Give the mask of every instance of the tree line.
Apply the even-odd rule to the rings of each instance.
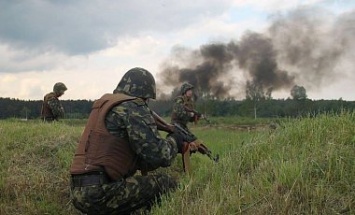
[[[243,100],[227,99],[199,98],[196,102],[196,110],[207,116],[234,116],[260,118],[284,117],[315,116],[320,113],[339,113],[344,110],[353,111],[355,107],[355,101],[345,101],[341,99],[337,100],[312,100],[304,98],[300,99],[289,98],[287,99],[279,99],[265,98],[253,99],[247,98]],[[35,119],[40,117],[40,114],[42,102],[41,100],[23,100],[8,98],[0,98],[0,119],[13,118],[18,118]],[[61,100],[66,113],[66,118],[87,118],[90,112],[93,101],[89,100]],[[150,108],[162,116],[170,116],[173,103],[172,100],[153,100],[149,102]]]
[[[353,111],[355,108],[355,101],[345,101],[341,99],[337,100],[321,100],[299,99],[274,99],[271,98],[267,99],[261,99],[257,100],[249,99],[240,100],[228,99],[223,100],[209,99],[199,99],[196,103],[196,110],[207,116],[222,116],[220,117],[234,116],[258,118],[290,117],[315,116],[321,113],[339,113],[343,111]],[[161,115],[166,116],[170,115],[172,102],[168,101],[156,101],[151,103],[151,108]]]
[[[43,101],[39,100],[22,100],[10,98],[0,98],[0,119],[13,118],[31,119],[40,118],[41,109]],[[65,110],[66,114],[66,118],[85,118],[89,115],[93,101],[87,100],[60,100]]]

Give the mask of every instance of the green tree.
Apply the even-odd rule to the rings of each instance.
[[[272,98],[272,96],[271,96],[273,88],[272,87],[268,88],[266,92],[265,92],[262,84],[254,82],[253,83],[248,81],[247,80],[246,89],[246,100],[249,100],[253,101],[253,106],[254,104],[253,110],[254,108],[254,118],[257,118],[257,105],[260,101],[267,100],[271,100]]]
[[[294,85],[292,89],[291,90],[291,97],[295,100],[303,100],[307,99],[306,89],[302,86]]]

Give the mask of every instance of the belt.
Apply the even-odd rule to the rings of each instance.
[[[95,185],[99,185],[106,184],[110,182],[110,180],[106,174],[102,172],[98,173],[92,174],[94,173],[78,175],[72,175],[72,180],[71,180],[73,188],[74,187],[81,187]]]

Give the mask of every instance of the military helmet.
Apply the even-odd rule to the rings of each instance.
[[[64,83],[60,82],[59,82],[55,83],[55,84],[53,88],[53,92],[57,93],[61,93],[62,91],[62,93],[67,90],[67,88]]]
[[[155,99],[156,97],[156,87],[155,80],[153,76],[150,72],[143,68],[136,67],[131,69],[125,73],[121,80],[118,84],[114,92],[115,93],[121,92],[131,96],[142,98],[151,98]]]
[[[181,95],[184,95],[186,92],[187,91],[194,88],[194,86],[186,82],[182,84],[180,92],[181,92]]]

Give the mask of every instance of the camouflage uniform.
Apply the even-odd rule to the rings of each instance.
[[[159,201],[160,195],[169,191],[169,189],[173,189],[177,186],[176,182],[166,175],[160,174],[161,175],[134,176],[111,183],[81,187],[76,187],[72,188],[73,204],[80,211],[89,215],[99,215],[120,214],[118,215],[130,214],[136,211],[149,211],[151,206],[156,200]]]
[[[191,131],[190,132],[188,128],[187,126],[188,122],[193,122],[195,117],[191,115],[192,111],[187,111],[190,110],[194,110],[194,105],[193,98],[190,98],[186,96],[185,92],[194,88],[191,84],[185,83],[181,86],[181,95],[176,97],[174,101],[172,112],[171,122],[173,123],[177,123],[178,124],[186,130],[189,131],[191,135],[193,135]],[[185,108],[186,106],[188,110]]]
[[[155,98],[155,81],[153,88],[143,90],[141,86],[145,86],[150,83],[144,82],[148,79],[143,78],[143,82],[139,82],[141,76],[145,77],[146,70],[139,68],[135,68],[128,71],[115,90],[113,95],[123,93],[132,96],[140,96],[130,100],[122,102],[110,109],[106,115],[105,120],[105,126],[108,132],[112,135],[127,142],[137,160],[136,166],[142,170],[154,170],[160,167],[165,167],[170,166],[172,161],[176,156],[178,150],[176,141],[173,137],[169,136],[165,139],[161,138],[158,131],[150,110],[145,101],[145,98]],[[176,188],[177,182],[170,176],[161,174],[153,175],[135,175],[135,171],[128,172],[122,177],[102,183],[86,186],[71,186],[71,191],[73,203],[75,207],[84,213],[91,214],[129,214],[139,209],[144,209],[149,210],[152,204],[159,199],[162,194],[167,192]],[[123,164],[116,163],[115,166]],[[138,77],[138,81],[134,79]],[[72,166],[71,171],[73,176]]]
[[[53,88],[53,92],[49,93],[44,96],[44,98],[41,111],[41,116],[44,121],[49,122],[56,120],[58,120],[58,118],[63,118],[64,116],[64,109],[58,98],[59,97],[64,94],[64,93],[67,89],[67,88],[63,83],[59,82],[55,84]]]

